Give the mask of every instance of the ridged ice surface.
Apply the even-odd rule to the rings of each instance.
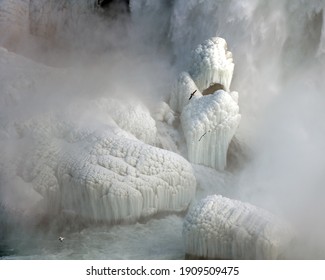
[[[224,86],[225,90],[229,91],[232,79],[234,69],[234,65],[232,56],[231,52],[227,50],[227,45],[226,41],[222,38],[214,37],[207,40],[203,43],[198,46],[194,51],[190,63],[190,68],[189,73],[192,77],[199,89],[202,91],[210,86],[215,83],[218,83]]]
[[[49,215],[55,215],[60,212],[92,221],[103,221],[111,223],[122,221],[135,221],[141,217],[148,217],[161,212],[177,212],[186,210],[195,193],[196,182],[191,165],[182,157],[174,153],[151,146],[156,143],[157,133],[156,125],[147,108],[138,101],[129,101],[103,97],[85,102],[81,99],[75,99],[73,104],[66,105],[47,111],[42,109],[28,117],[20,118],[18,113],[13,120],[2,118],[0,125],[2,137],[0,139],[2,147],[21,146],[22,150],[15,157],[11,158],[12,164],[1,165],[1,171],[13,177],[17,176],[26,184],[43,196],[43,202]],[[0,76],[3,102],[11,106],[13,112],[1,112],[8,114],[13,113],[35,96],[35,91],[42,91],[42,83],[38,79],[51,74],[54,80],[62,78],[56,70],[31,61],[0,48],[1,73],[14,74],[11,80],[4,74]]]
[[[222,90],[221,90],[211,95],[195,98],[185,107],[181,115],[181,121],[188,148],[188,157],[191,162],[204,165],[221,170],[225,168],[227,161],[227,152],[229,144],[236,131],[240,121],[239,107],[230,94]]]
[[[213,168],[222,170],[226,167],[228,146],[238,127],[241,117],[239,113],[238,98],[238,93],[219,90],[206,96],[202,96],[202,92],[215,84],[219,84],[229,91],[233,73],[234,65],[231,52],[227,51],[227,45],[224,39],[217,37],[213,37],[197,47],[193,52],[189,71],[180,73],[172,89],[169,101],[170,107],[181,115],[180,118],[183,131],[186,141],[188,153],[188,158],[192,163],[205,165]]]
[[[59,201],[64,209],[74,211],[82,217],[94,220],[102,220],[112,222],[124,220],[134,221],[141,217],[146,217],[161,212],[185,210],[195,193],[195,179],[191,172],[191,167],[186,161],[177,155],[130,139],[105,134],[100,136],[91,135],[91,140],[85,139],[85,143],[79,143],[75,149],[69,147],[68,151],[64,152],[57,168],[57,175],[59,183]]]
[[[171,93],[169,103],[171,108],[175,111],[179,113],[183,112],[183,108],[191,101],[189,99],[192,93],[195,92],[194,95],[196,97],[202,96],[201,92],[200,91],[197,86],[188,72],[183,72],[179,74],[178,78],[174,84]]]
[[[183,229],[183,236],[185,240],[186,253],[193,256],[214,259],[280,259],[285,257],[286,249],[288,249],[293,237],[292,231],[287,224],[268,212],[252,205],[220,196],[214,195],[201,200],[197,205],[192,208],[185,218]]]

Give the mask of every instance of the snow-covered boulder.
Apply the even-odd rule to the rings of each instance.
[[[222,170],[226,167],[227,161],[227,153],[229,145],[238,127],[241,117],[239,113],[238,98],[238,92],[229,92],[231,82],[233,74],[234,66],[232,55],[227,49],[227,45],[224,39],[217,37],[213,37],[197,47],[192,54],[192,58],[188,72],[182,72],[175,83],[171,93],[169,103],[172,109],[180,114],[181,124],[187,145],[188,158],[191,163],[202,164],[217,169]]]
[[[92,132],[86,131],[78,131],[69,133],[64,137],[64,133],[77,125],[60,123],[56,126],[60,131],[60,135],[55,136],[54,132],[49,138],[44,136],[40,139],[34,139],[35,145],[22,160],[19,165],[20,175],[26,182],[32,182],[34,187],[44,198],[50,215],[60,211],[71,213],[78,217],[92,221],[102,221],[112,223],[123,221],[133,221],[162,212],[178,212],[186,210],[195,193],[196,182],[190,164],[177,154],[148,145],[138,140],[116,126],[103,126]],[[75,140],[69,143],[69,139]],[[72,133],[73,137],[68,138]],[[25,162],[26,157],[29,161]]]
[[[44,210],[48,215],[57,217],[62,212],[82,219],[112,223],[124,221],[133,221],[165,212],[180,212],[186,210],[195,194],[196,182],[191,165],[182,157],[174,153],[154,146],[157,136],[155,121],[151,116],[148,109],[139,101],[122,100],[103,96],[95,98],[80,94],[75,96],[64,93],[71,87],[64,87],[66,73],[74,69],[62,70],[60,75],[57,69],[34,62],[0,48],[0,71],[0,82],[1,100],[6,104],[0,114],[0,148],[7,153],[0,158],[0,172],[6,176],[8,180],[18,182],[21,188],[27,186],[43,196],[35,195],[35,202],[45,206]],[[57,96],[61,90],[63,95]],[[15,199],[11,204],[16,204]]]
[[[222,90],[221,90],[211,95],[199,98],[195,98],[183,109],[181,116],[181,121],[188,148],[188,158],[192,163],[201,164],[217,169],[221,170],[225,168],[227,163],[227,152],[230,142],[235,134],[241,118],[238,105],[228,93]]]
[[[193,79],[200,91],[202,91],[217,83],[222,85],[228,92],[230,89],[230,85],[232,80],[234,68],[232,53],[227,49],[227,45],[226,41],[222,38],[218,37],[212,37],[201,44],[195,49],[192,55],[192,59],[190,62],[190,66],[189,73]]]
[[[74,149],[69,149],[64,155],[58,166],[58,173],[60,189],[61,204],[63,208],[74,211],[83,217],[96,221],[100,220],[112,222],[121,221],[134,221],[142,217],[149,217],[157,213],[173,211],[177,212],[186,210],[195,193],[195,179],[191,172],[191,167],[185,160],[176,154],[147,145],[135,140],[109,135],[101,135],[80,148],[80,144]]]
[[[218,259],[279,259],[284,258],[287,249],[293,239],[293,234],[292,230],[288,224],[266,211],[249,204],[215,195],[201,200],[187,215],[184,222],[183,230],[183,234],[185,241],[185,246],[188,257],[195,258]]]
[[[121,100],[114,98],[101,98],[95,100],[92,104],[96,108],[104,113],[108,115],[116,122],[119,127],[135,136],[138,139],[145,143],[152,145],[157,145],[157,130],[155,121],[151,115],[148,109],[138,100],[133,100],[129,99]]]

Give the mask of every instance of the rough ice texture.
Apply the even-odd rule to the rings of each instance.
[[[183,234],[185,241],[186,253],[191,256],[195,256],[200,258],[217,259],[279,259],[284,258],[285,252],[293,238],[292,228],[284,222],[268,212],[247,203],[229,199],[218,195],[214,195],[206,198],[199,202],[187,215],[184,222],[183,230]]]
[[[23,116],[14,114],[24,107],[22,103],[31,99],[31,103],[39,98],[38,94],[42,93],[50,97],[49,89],[42,87],[39,81],[45,75],[59,81],[62,77],[55,70],[4,50],[0,48],[0,71],[0,89],[3,100],[8,106],[10,110],[1,112],[0,125],[1,137],[0,143],[1,149],[6,150],[10,147],[16,147],[12,155],[8,151],[8,157],[12,162],[9,173],[3,157],[0,163],[0,170],[9,176],[17,177],[26,184],[41,194],[47,213],[53,215],[63,212],[92,221],[102,221],[110,223],[122,221],[135,221],[142,217],[149,217],[160,212],[177,212],[186,210],[195,193],[196,182],[191,165],[182,157],[169,151],[160,149],[146,143],[153,144],[157,137],[155,122],[144,105],[139,102],[127,102],[107,97],[99,99],[84,101],[76,96],[70,104],[62,104],[58,108],[51,106],[51,110],[37,107],[37,111],[22,110]],[[12,79],[8,79],[7,73],[12,73]],[[22,147],[21,151],[16,149]],[[15,118],[11,118],[12,113]]]
[[[148,144],[153,145],[157,145],[157,130],[155,121],[150,114],[149,110],[141,103],[137,100],[120,100],[112,98],[101,98],[93,102],[95,107],[107,114],[117,123],[119,127],[135,136],[138,139]]]
[[[189,99],[192,93],[195,91],[193,98],[202,96],[201,92],[198,89],[196,85],[191,77],[188,73],[189,72],[182,72],[179,76],[177,80],[172,89],[172,90],[169,102],[171,108],[176,112],[181,113],[183,109],[190,101]]]
[[[241,118],[238,105],[228,93],[222,90],[220,90],[213,94],[199,98],[194,98],[183,110],[181,117],[181,121],[187,144],[188,152],[188,158],[192,163],[201,164],[217,169],[221,170],[225,168],[227,161],[227,151],[231,140],[235,133]]]
[[[197,86],[201,91],[210,87],[213,83],[218,83],[224,86],[225,90],[229,91],[234,69],[234,65],[232,56],[231,52],[227,50],[227,45],[226,41],[222,38],[214,37],[207,40],[196,48],[193,53],[191,62],[190,67],[189,73],[193,79]]]
[[[189,71],[181,73],[175,83],[171,93],[169,101],[170,107],[181,115],[180,119],[187,146],[188,158],[192,163],[201,164],[217,169],[223,170],[226,166],[227,162],[227,152],[229,144],[237,129],[241,118],[238,105],[238,92],[229,92],[234,66],[231,52],[227,51],[227,45],[224,39],[217,37],[213,37],[197,47],[193,53]],[[201,96],[204,90],[211,89],[211,85],[221,84],[226,91],[220,90],[206,96]],[[191,93],[195,93],[194,94],[190,100]]]

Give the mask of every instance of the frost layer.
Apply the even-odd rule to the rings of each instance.
[[[215,195],[206,198],[199,202],[188,214],[185,219],[183,229],[183,234],[185,241],[186,253],[192,256],[201,257],[212,259],[276,259],[283,258],[287,247],[293,238],[292,232],[288,225],[263,209],[258,208],[249,204]]]
[[[1,111],[0,126],[0,148],[8,152],[10,163],[3,156],[0,163],[0,171],[18,182],[22,181],[19,187],[30,186],[42,196],[47,214],[55,216],[62,212],[93,221],[103,221],[111,223],[121,221],[134,221],[142,217],[148,217],[160,212],[181,211],[185,210],[195,194],[196,182],[191,165],[179,155],[153,146],[157,137],[155,122],[146,107],[139,102],[129,102],[107,97],[87,101],[77,97],[58,108],[51,107],[50,111],[41,109],[31,112],[22,110],[27,101],[42,103],[41,95],[45,92],[50,100],[51,91],[42,83],[44,75],[55,80],[58,86],[62,83],[65,70],[61,76],[53,69],[31,61],[0,48],[0,61],[4,71],[0,71],[0,90],[3,94],[2,100],[10,109]],[[20,146],[22,150],[9,150]],[[21,114],[13,115],[21,110]]]
[[[213,94],[192,100],[184,109],[181,115],[181,120],[183,129],[186,139],[188,150],[188,158],[193,163],[206,165],[213,168],[220,169],[224,169],[227,163],[227,152],[229,144],[235,133],[240,121],[239,108],[237,104],[227,92],[221,90]]]
[[[230,85],[232,78],[234,67],[232,55],[227,49],[227,45],[225,40],[217,37],[213,37],[197,47],[193,53],[189,71],[180,74],[173,88],[169,102],[172,109],[181,114],[181,124],[186,140],[188,152],[188,158],[192,163],[201,164],[217,169],[223,170],[226,166],[228,146],[236,131],[241,118],[238,105],[238,92],[228,92],[219,89],[214,92],[214,88],[218,88],[218,85],[229,91]],[[213,93],[202,97],[202,92],[207,91]],[[191,94],[195,95],[190,98]]]
[[[218,83],[224,86],[225,90],[229,91],[234,69],[234,65],[232,56],[231,52],[227,50],[227,45],[226,41],[222,38],[216,37],[207,40],[202,44],[197,47],[193,53],[189,72],[198,87],[202,91],[210,87],[213,83]]]

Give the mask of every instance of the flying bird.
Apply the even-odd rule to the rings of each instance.
[[[206,132],[200,137],[199,141],[201,141],[201,139],[208,133]],[[211,130],[210,130],[207,132],[211,132]]]
[[[191,94],[189,98],[190,101],[194,95],[195,94],[197,90],[196,90],[192,93]]]
[[[60,236],[58,239],[60,242],[64,242],[62,241],[66,238]]]

